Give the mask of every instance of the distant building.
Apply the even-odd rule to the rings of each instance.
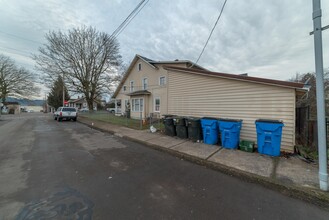
[[[3,112],[10,114],[20,114],[21,110],[20,112],[20,104],[17,102],[4,102],[4,104],[5,108],[3,108]]]
[[[78,110],[83,109],[89,108],[88,107],[88,105],[86,99],[83,97],[78,97],[78,99],[70,99],[68,102],[67,106],[70,107],[74,107],[78,109]],[[97,101],[94,101],[93,106],[93,110],[97,110]]]

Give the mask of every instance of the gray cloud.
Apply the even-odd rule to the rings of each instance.
[[[199,64],[211,70],[232,73],[239,73],[248,72],[250,75],[269,78],[286,80],[298,72],[314,71],[314,60],[313,37],[307,34],[313,29],[311,1],[298,0],[292,1],[279,0],[275,1],[254,0],[246,1],[228,0],[225,10],[201,59]],[[44,42],[44,35],[50,30],[65,30],[83,25],[91,25],[102,31],[112,33],[116,28],[135,7],[141,0],[93,1],[36,0],[26,1],[13,0],[9,1],[1,0],[0,5],[0,51],[31,70],[34,62],[29,58],[29,54],[37,52],[37,48]],[[129,63],[136,53],[158,60],[188,59],[195,62],[217,17],[223,1],[213,0],[202,1],[194,0],[161,1],[151,0],[121,34],[118,38],[121,46],[121,52],[126,63]],[[329,67],[329,30],[323,32],[324,60],[324,66]],[[329,24],[329,1],[322,1],[323,19],[323,26]],[[29,40],[20,39],[4,33],[16,35]],[[31,40],[41,43],[33,43]]]

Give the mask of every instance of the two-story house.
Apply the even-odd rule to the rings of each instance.
[[[131,111],[131,118],[144,119],[155,114],[161,116],[168,114],[183,116],[224,118],[239,119],[243,120],[240,138],[246,140],[257,141],[256,136],[257,136],[255,122],[258,119],[282,120],[284,124],[281,149],[285,151],[293,152],[295,143],[296,101],[308,91],[303,88],[304,84],[256,77],[251,77],[245,74],[232,74],[208,71],[199,66],[195,65],[189,61],[154,61],[144,57],[136,55],[128,70],[124,76],[113,97],[117,103],[122,103],[121,107],[124,112],[128,106]]]
[[[192,67],[193,69],[206,70],[198,65],[194,64],[190,61],[186,60],[162,61],[155,61],[139,55],[136,55],[131,63],[112,97],[115,100],[116,108],[121,108],[121,112],[124,113],[128,109],[130,109],[131,118],[141,119],[140,118],[144,119],[150,117],[150,116],[157,117],[164,115],[168,113],[168,88],[167,84],[168,80],[168,71],[164,69],[164,66],[170,66],[186,68]]]

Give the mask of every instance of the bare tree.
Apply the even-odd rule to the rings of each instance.
[[[117,80],[117,75],[121,62],[121,57],[119,53],[119,44],[115,38],[103,32],[98,32],[95,28],[89,27],[83,27],[75,29],[69,30],[67,34],[60,31],[56,32],[51,32],[46,35],[47,44],[39,49],[40,54],[33,57],[37,64],[37,68],[46,74],[46,80],[50,83],[56,80],[59,75],[63,76],[65,84],[70,92],[81,93],[85,96],[89,109],[93,109],[93,101],[100,98],[102,94],[109,92],[109,86],[113,81]]]
[[[0,54],[0,97],[3,103],[9,95],[17,96],[18,95],[24,97],[28,97],[32,95],[36,95],[39,91],[39,88],[35,86],[34,82],[35,78],[35,75],[29,71],[23,68],[18,68],[13,60],[6,56]]]
[[[316,77],[315,73],[303,73],[305,74],[296,73],[296,76],[292,77],[289,81],[304,83],[308,85],[309,87],[309,91],[303,96],[299,99],[297,103],[297,107],[305,107],[305,106],[309,107],[309,115],[311,119],[315,119],[317,114],[316,109]],[[324,70],[324,87],[325,93],[326,103],[327,109],[329,106],[329,102],[328,104],[329,98],[329,68],[325,69]]]

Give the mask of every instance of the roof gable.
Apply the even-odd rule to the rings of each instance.
[[[124,84],[126,80],[130,74],[133,68],[137,62],[138,60],[142,60],[144,62],[148,65],[155,69],[157,69],[158,68],[150,63],[150,62],[154,60],[152,60],[147,58],[136,54],[134,58],[130,64],[128,68],[124,74],[122,79],[121,80],[114,93],[112,97],[116,97]]]
[[[136,54],[134,58],[130,64],[122,79],[116,89],[112,97],[116,97],[124,84],[138,60],[141,60],[154,69],[158,69],[157,65],[155,64],[166,65],[164,64],[169,64],[186,63],[188,67],[189,66],[194,66],[192,67],[199,69],[207,71],[206,70],[206,69],[188,60],[183,60],[165,61],[155,61],[153,60],[140,55]]]

